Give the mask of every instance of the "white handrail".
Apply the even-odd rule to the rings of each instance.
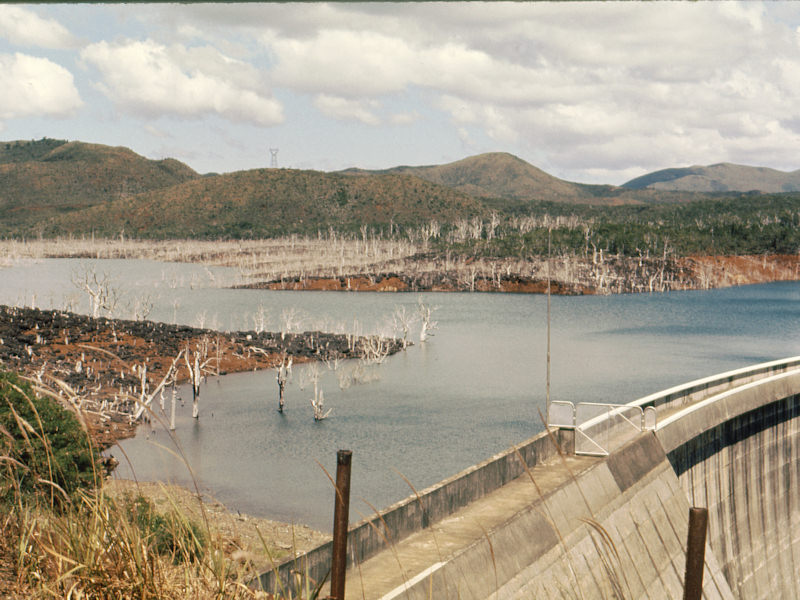
[[[790,376],[794,376],[800,373],[800,369],[793,370],[781,373],[762,379],[757,380],[741,386],[720,393],[693,404],[676,413],[669,416],[658,423],[656,430],[659,430],[695,411],[735,394],[745,390],[760,386],[766,383],[770,383]]]
[[[780,367],[787,369],[800,366],[800,355],[749,366],[699,379],[663,390],[640,398],[629,403],[630,405],[643,406],[653,405],[658,400],[673,396],[675,397],[686,396],[694,392],[708,387],[712,384],[720,383],[726,380],[731,381],[753,375]]]

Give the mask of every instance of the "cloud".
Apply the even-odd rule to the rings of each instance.
[[[397,113],[390,116],[389,121],[392,125],[401,126],[409,125],[416,122],[420,119],[420,115],[415,112],[404,112],[402,113]]]
[[[69,71],[47,59],[35,57],[19,53],[12,55],[0,54],[0,87],[3,91],[0,95],[0,120],[34,116],[68,117],[84,104],[73,82],[73,76]]]
[[[31,10],[17,6],[5,4],[0,4],[0,38],[7,38],[10,43],[22,46],[58,49],[64,49],[76,47],[77,39],[65,28],[55,20],[42,18]]]
[[[428,128],[438,118],[430,143],[449,147],[463,139],[482,149],[489,144],[580,177],[597,177],[619,171],[621,179],[635,169],[655,169],[681,164],[738,159],[793,162],[800,148],[800,8],[790,3],[458,3],[291,3],[118,6],[108,9],[120,26],[82,51],[83,62],[95,68],[96,85],[123,111],[150,117],[169,115],[200,119],[208,114],[247,124],[274,125],[293,117],[310,98],[316,118],[331,118],[369,125],[380,136],[380,126]],[[0,6],[0,35],[22,35],[25,28],[9,24],[10,8]],[[47,9],[13,8],[17,13],[54,28],[61,27],[40,17]],[[292,107],[283,107],[272,91],[287,97],[307,97]],[[133,42],[117,36],[145,30],[148,39]]]
[[[81,52],[81,58],[98,69],[103,80],[97,87],[123,110],[149,117],[156,117],[166,114],[190,118],[213,114],[232,121],[253,123],[262,126],[276,125],[284,121],[282,105],[273,97],[262,77],[254,67],[241,61],[232,59],[209,47],[188,48],[179,44],[168,46],[150,40],[140,41],[125,41],[113,44],[103,41],[90,45]]]
[[[172,137],[168,133],[158,128],[153,125],[148,123],[144,125],[144,130],[152,136],[158,138],[167,138]]]
[[[337,119],[350,120],[356,120],[369,125],[378,125],[381,121],[372,110],[377,107],[377,102],[366,100],[362,101],[332,96],[324,94],[320,94],[314,98],[314,104],[323,114]]]
[[[273,82],[298,91],[355,101],[402,98],[418,88],[452,119],[454,136],[465,127],[482,131],[499,145],[528,147],[553,159],[580,157],[598,170],[631,167],[620,163],[623,158],[660,169],[667,161],[710,152],[723,159],[742,145],[768,146],[770,139],[798,144],[791,130],[800,119],[800,37],[789,19],[776,17],[764,4],[598,3],[591,6],[556,3],[465,3],[456,7],[413,3],[388,6],[357,5],[320,7],[319,19],[292,20],[283,7],[262,39],[274,57]],[[610,140],[631,144],[637,153],[609,149]]]

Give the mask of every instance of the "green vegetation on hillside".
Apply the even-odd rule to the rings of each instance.
[[[12,141],[0,143],[0,236],[41,235],[44,231],[46,222],[58,216],[163,187],[168,187],[199,177],[191,168],[173,159],[159,161],[149,160],[136,154],[130,149],[46,139],[33,142]]]
[[[498,258],[544,256],[548,250],[548,229],[551,230],[551,253],[565,255],[575,254],[586,255],[602,250],[607,253],[635,257],[668,254],[673,256],[714,255],[794,254],[800,252],[800,194],[777,194],[773,195],[739,194],[734,197],[699,200],[691,203],[609,207],[571,206],[555,203],[540,203],[532,207],[538,226],[521,228],[519,220],[510,219],[500,225],[490,239],[485,233],[478,239],[465,240],[450,249],[466,254]]]
[[[100,462],[98,453],[91,445],[88,434],[84,431],[74,414],[49,397],[36,395],[28,384],[14,374],[0,372],[0,455],[3,459],[0,475],[0,502],[7,503],[19,498],[45,500],[47,504],[61,504],[71,501],[80,490],[92,489],[96,484]]]
[[[36,141],[11,141],[0,145],[0,235],[14,237],[46,236],[123,236],[144,239],[250,239],[279,237],[292,234],[312,236],[337,234],[426,240],[441,250],[490,257],[528,257],[546,254],[546,229],[551,229],[553,251],[564,254],[608,253],[627,256],[710,254],[796,253],[800,248],[798,221],[800,194],[718,193],[675,191],[578,184],[558,179],[508,153],[489,153],[442,165],[391,168],[381,171],[349,170],[337,173],[283,169],[257,169],[202,177],[175,159],[150,161],[125,148],[47,139]],[[775,174],[769,170],[716,164],[697,172],[723,172],[732,181]],[[652,175],[665,178],[692,170],[686,169]]]
[[[410,176],[392,175],[361,177],[282,169],[258,169],[199,179],[72,213],[53,220],[45,231],[51,235],[96,233],[100,235],[116,236],[123,230],[127,236],[156,239],[177,238],[248,238],[273,237],[295,233],[312,235],[332,229],[339,232],[358,232],[362,226],[381,231],[388,235],[400,228],[412,227],[431,220],[450,222],[458,218],[488,215],[488,211],[482,203],[467,195]]]
[[[766,193],[800,192],[800,170],[786,172],[764,167],[755,167],[725,163],[715,165],[665,169],[638,177],[624,184],[624,188],[635,189],[680,190],[685,191],[692,190],[710,192],[745,191],[758,191]]]
[[[67,143],[67,140],[59,140],[48,138],[42,138],[41,140],[23,141],[13,141],[0,143],[0,164],[18,163],[39,160],[46,156],[59,146]]]

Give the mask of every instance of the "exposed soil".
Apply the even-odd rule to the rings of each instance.
[[[354,291],[391,292],[441,292],[464,291],[493,292],[546,293],[548,281],[512,275],[493,280],[485,277],[477,277],[469,284],[443,274],[413,277],[408,275],[391,273],[383,274],[334,277],[315,277],[293,278],[241,285],[242,288],[281,290]],[[592,288],[578,284],[572,284],[553,281],[551,285],[551,293],[561,295],[580,295],[595,293]]]
[[[573,257],[570,277],[554,275],[550,285],[551,293],[558,295],[574,295],[645,292],[713,288],[788,280],[800,280],[800,255],[765,255],[761,256],[696,256],[661,259],[608,256],[598,264],[587,258]],[[501,273],[499,268],[495,277],[478,274],[469,277],[462,271],[440,272],[425,271],[417,274],[395,273],[377,273],[330,277],[287,277],[277,280],[260,281],[240,286],[246,288],[280,290],[362,291],[381,292],[484,292],[547,293],[547,278]]]
[[[0,368],[20,373],[58,392],[65,402],[79,409],[98,447],[105,449],[136,431],[131,417],[141,393],[141,371],[146,366],[147,390],[155,390],[182,349],[202,354],[207,374],[218,374],[276,367],[285,356],[293,357],[295,363],[333,358],[356,358],[362,356],[363,350],[358,338],[319,332],[292,333],[256,332],[221,332],[154,322],[98,319],[66,312],[0,306]],[[178,381],[188,380],[188,371],[185,361],[176,362]],[[388,340],[385,348],[390,355],[402,349],[401,340]]]
[[[693,273],[697,288],[711,288],[771,282],[800,280],[800,255],[765,255],[763,256],[693,256],[679,260]]]

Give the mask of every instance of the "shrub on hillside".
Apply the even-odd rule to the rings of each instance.
[[[70,499],[81,489],[93,487],[96,481],[96,468],[99,464],[99,456],[75,415],[50,398],[36,395],[28,384],[14,374],[0,372],[0,501],[9,502],[18,498],[46,500],[50,503],[61,504]]]

